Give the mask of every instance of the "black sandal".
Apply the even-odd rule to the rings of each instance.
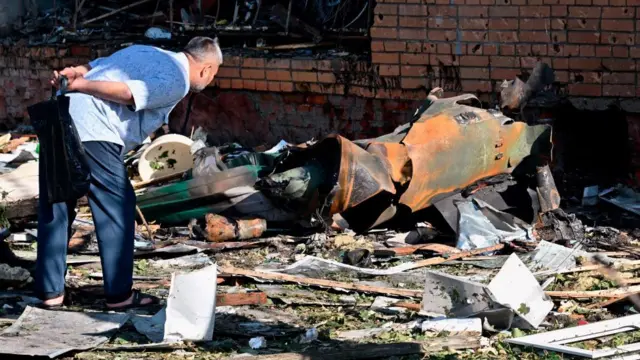
[[[139,290],[133,290],[132,293],[133,294],[132,303],[127,305],[115,307],[111,307],[106,304],[105,305],[106,310],[111,311],[125,311],[131,309],[139,308],[144,307],[156,305],[160,304],[160,299],[152,295],[144,294]],[[147,303],[142,302],[147,299],[151,299],[151,302]]]

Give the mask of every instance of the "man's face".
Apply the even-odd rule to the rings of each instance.
[[[197,79],[191,84],[191,92],[200,92],[210,85],[213,80],[219,69],[219,65],[214,63],[207,63],[202,66],[199,70]]]

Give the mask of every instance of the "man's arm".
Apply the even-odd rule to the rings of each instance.
[[[92,68],[90,64],[87,63],[87,64],[74,67],[70,68],[72,69],[79,75],[84,77]]]
[[[135,105],[134,97],[128,85],[123,82],[107,81],[97,81],[87,80],[82,77],[76,79],[69,84],[69,90],[84,93],[105,100],[125,105]]]

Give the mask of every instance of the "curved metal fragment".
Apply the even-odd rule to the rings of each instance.
[[[543,125],[537,126],[529,126],[525,123],[515,122],[501,114],[463,105],[448,108],[425,121],[416,122],[410,130],[403,142],[407,147],[413,170],[412,177],[407,189],[400,198],[400,202],[415,212],[424,209],[432,204],[436,196],[454,192],[470,185],[484,178],[510,172],[531,153],[537,143],[541,141],[549,143],[549,128]]]
[[[383,192],[391,194],[395,194],[396,190],[390,175],[384,163],[378,156],[369,153],[352,142],[341,136],[333,136],[321,141],[337,141],[340,146],[340,163],[338,177],[338,189],[333,199],[331,207],[331,214],[339,213],[354,207],[375,196]]]

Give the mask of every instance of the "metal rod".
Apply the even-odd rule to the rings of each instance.
[[[97,17],[92,19],[90,19],[82,23],[82,25],[85,25],[105,18],[126,10],[133,7],[152,1],[150,0],[141,0],[139,1],[131,4],[103,15]]]
[[[289,32],[289,27],[291,14],[292,8],[292,4],[293,0],[290,0],[289,2],[287,16],[285,30],[285,32],[288,36]]]
[[[252,25],[252,27],[256,25],[255,24],[258,18],[259,13],[261,8],[262,2],[262,0],[257,0],[257,6],[256,13],[253,20]]]
[[[173,23],[174,13],[173,4],[173,0],[169,0],[170,12],[169,16],[170,18],[170,32],[173,33]]]

